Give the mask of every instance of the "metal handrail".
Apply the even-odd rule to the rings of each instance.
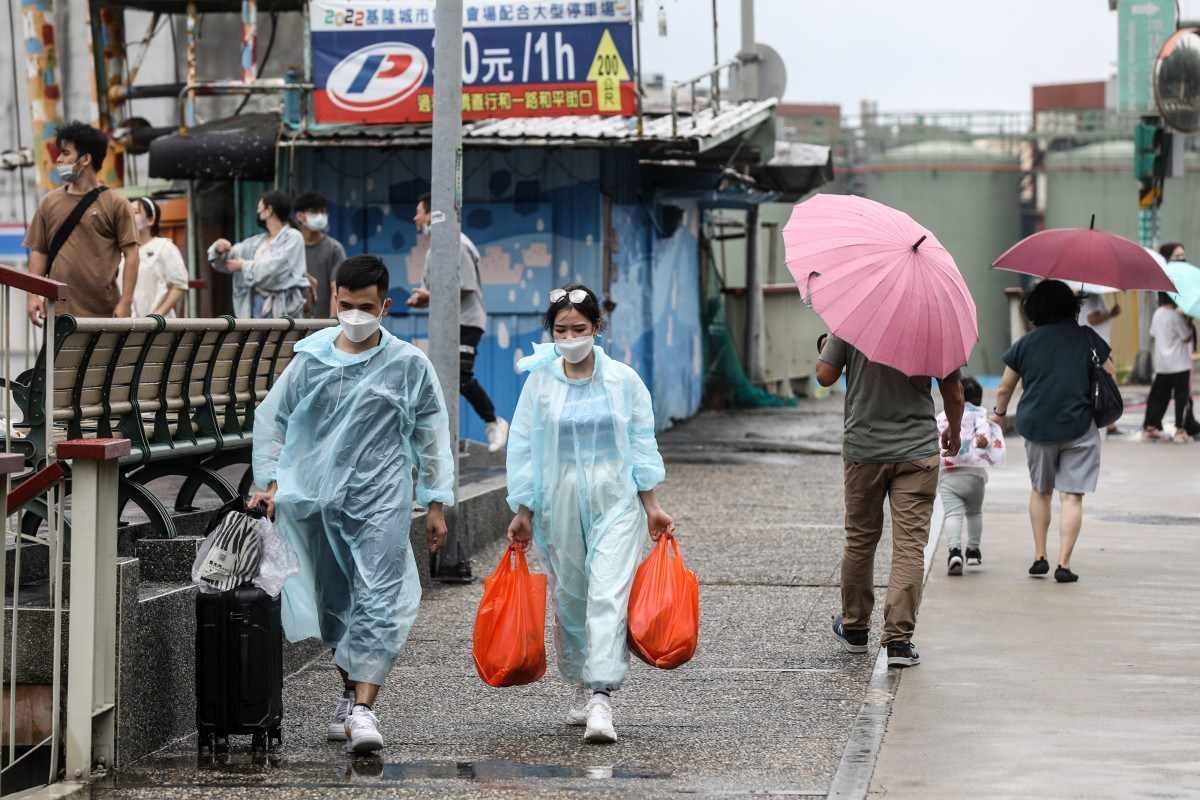
[[[198,96],[271,94],[295,91],[306,93],[317,89],[314,83],[292,82],[281,82],[276,78],[268,81],[243,82],[239,81],[202,81],[185,84],[180,90],[177,97],[178,115],[180,121],[179,132],[186,135],[188,131],[188,121],[187,107]]]
[[[696,111],[696,85],[708,78],[710,87],[710,96],[713,110],[720,112],[720,75],[722,71],[728,70],[730,74],[729,82],[732,87],[734,74],[739,72],[742,62],[736,59],[732,59],[709,69],[691,78],[673,83],[670,90],[670,103],[672,123],[672,137],[678,136],[678,93],[682,87],[690,87],[690,114],[695,117]]]

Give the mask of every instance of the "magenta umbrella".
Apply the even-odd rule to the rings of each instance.
[[[1143,247],[1121,236],[1094,228],[1095,218],[1093,214],[1090,228],[1049,229],[1036,233],[1015,244],[992,263],[994,268],[1057,280],[1093,283],[1125,290],[1137,289],[1175,292],[1175,286],[1153,256]]]
[[[932,233],[904,213],[868,199],[854,196],[819,194],[797,205],[783,231],[787,265],[802,295],[835,335],[850,343],[872,361],[890,366],[910,376],[942,377],[965,365],[978,336],[975,303],[952,257]]]

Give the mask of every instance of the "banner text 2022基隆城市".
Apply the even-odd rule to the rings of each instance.
[[[635,111],[631,0],[503,3],[465,0],[462,59],[464,119],[582,115],[632,115]],[[319,124],[389,124],[429,122],[432,118],[434,17],[435,0],[312,0],[310,12],[315,121]]]

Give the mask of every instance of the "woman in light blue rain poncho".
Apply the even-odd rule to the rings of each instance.
[[[555,610],[555,640],[559,672],[577,691],[567,717],[570,725],[586,725],[586,742],[616,742],[609,695],[621,686],[628,670],[627,619],[629,594],[648,531],[655,540],[674,525],[657,501],[654,489],[666,476],[656,442],[651,397],[635,370],[610,358],[593,343],[603,324],[597,297],[582,285],[552,291],[545,323],[556,341],[535,346],[535,353],[518,362],[518,369],[530,373],[522,391],[511,428],[507,451],[508,501],[516,515],[508,530],[509,539],[523,547],[531,540],[550,577]]]
[[[305,316],[306,292],[310,287],[307,270],[305,245],[302,233],[287,224],[292,204],[287,195],[277,190],[269,190],[257,201],[256,218],[265,231],[233,245],[226,239],[218,239],[209,247],[207,255],[211,266],[216,270],[232,274],[234,315],[240,318],[299,318]]]
[[[290,641],[317,637],[332,649],[345,685],[328,732],[330,739],[347,740],[356,752],[382,747],[371,705],[398,655],[416,617],[421,591],[416,561],[409,542],[416,472],[416,501],[427,508],[431,548],[436,549],[446,531],[442,506],[453,505],[453,457],[448,418],[439,384],[431,363],[420,350],[379,328],[387,307],[387,268],[375,256],[355,256],[339,265],[336,292],[341,326],[317,332],[295,344],[295,357],[255,414],[253,464],[256,486],[268,488],[250,501],[273,506],[276,523],[299,557],[300,571],[285,583],[282,600],[283,625]]]

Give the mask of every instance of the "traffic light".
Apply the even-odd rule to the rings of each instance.
[[[1172,134],[1155,118],[1147,118],[1137,124],[1135,135],[1134,171],[1139,184],[1139,206],[1145,209],[1158,207],[1162,203],[1164,181],[1168,170],[1168,164],[1172,143]]]

